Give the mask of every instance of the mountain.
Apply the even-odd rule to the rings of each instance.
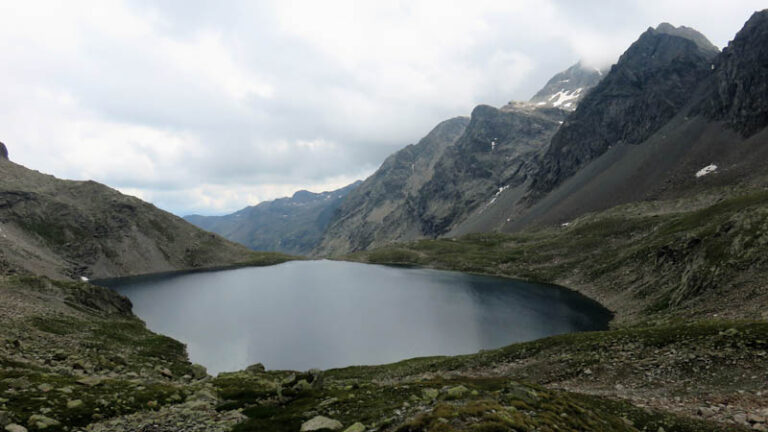
[[[345,200],[334,216],[314,253],[318,255],[334,255],[381,246],[389,243],[452,233],[459,225],[473,214],[484,212],[506,190],[508,194],[521,188],[535,166],[534,160],[546,147],[550,139],[568,115],[558,93],[571,95],[567,108],[573,108],[601,78],[600,71],[584,69],[579,63],[558,74],[529,102],[512,102],[499,109],[482,104],[474,109],[470,119],[460,117],[442,122],[417,144],[409,146],[389,157],[376,172]]]
[[[531,189],[533,199],[543,195],[572,175],[587,162],[602,154],[610,147],[619,144],[640,144],[678,113],[704,78],[710,73],[712,61],[719,51],[699,33],[689,28],[677,29],[666,23],[659,25],[656,29],[650,28],[623,54],[605,78],[585,98],[552,139],[550,146],[541,163],[542,167],[533,178]]]
[[[535,225],[565,223],[585,213],[599,211],[621,204],[644,201],[676,199],[714,194],[726,199],[735,187],[765,187],[768,169],[762,161],[768,159],[765,89],[768,54],[765,48],[768,21],[764,10],[755,14],[722,53],[713,57],[687,38],[649,31],[637,41],[666,38],[666,46],[678,45],[666,68],[648,59],[648,67],[655,70],[655,75],[668,78],[656,82],[647,90],[657,101],[639,93],[619,98],[609,112],[605,110],[611,99],[603,100],[609,84],[621,81],[622,76],[610,76],[624,71],[616,65],[603,82],[588,95],[554,138],[526,198],[501,210],[513,216],[510,221],[491,229],[515,231]],[[628,56],[639,51],[630,49],[621,59],[632,60]],[[677,68],[688,63],[688,73]],[[636,63],[642,66],[642,54]]]
[[[347,198],[335,212],[315,252],[320,255],[331,254],[364,248],[384,242],[411,239],[420,236],[420,222],[414,210],[414,197],[434,175],[435,165],[445,152],[462,134],[470,121],[465,117],[456,117],[439,124],[416,144],[410,145],[388,157],[377,171],[368,178],[354,191]]]
[[[591,88],[595,87],[603,77],[603,71],[595,68],[590,68],[583,65],[579,62],[564,71],[557,74],[548,81],[544,87],[531,98],[529,102],[540,107],[548,107],[559,108],[570,111],[575,110],[579,103]]]
[[[136,198],[124,195],[94,181],[73,181],[63,180],[31,170],[5,159],[0,160],[0,274],[30,273],[57,278],[104,278],[136,274],[248,263],[268,262],[285,259],[279,256],[259,255],[216,235],[202,231],[181,219]]]
[[[330,192],[314,193],[304,190],[296,192],[292,197],[278,199],[247,207],[232,214],[221,216],[208,216],[192,215],[183,217],[189,222],[203,229],[219,234],[228,239],[259,251],[272,251],[304,255],[316,247],[333,214],[348,194],[362,183],[358,181],[343,188]]]

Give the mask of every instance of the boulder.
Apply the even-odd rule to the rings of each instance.
[[[197,364],[192,364],[191,367],[192,377],[197,380],[203,379],[207,377],[208,375],[207,370],[204,366]]]
[[[363,432],[367,429],[365,427],[361,422],[357,422],[352,425],[343,431],[346,432]]]
[[[5,431],[8,432],[28,432],[27,428],[23,426],[16,424],[10,424],[5,427]]]
[[[338,430],[343,427],[342,423],[336,420],[332,419],[322,416],[317,416],[303,423],[300,429],[300,432],[325,431],[329,430],[332,431]]]
[[[458,399],[465,395],[468,391],[468,390],[465,386],[461,385],[453,387],[447,389],[445,393],[446,393],[446,398],[449,399]]]
[[[256,363],[246,368],[246,372],[253,373],[251,374],[256,374],[265,372],[265,367],[264,365],[260,363]]]
[[[56,427],[60,426],[60,422],[54,419],[39,414],[35,414],[29,417],[28,423],[29,425],[41,430],[49,428]]]

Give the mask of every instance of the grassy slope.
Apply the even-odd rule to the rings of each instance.
[[[49,431],[68,430],[73,427],[80,427],[109,418],[137,413],[142,417],[154,415],[174,417],[166,412],[171,405],[184,416],[196,423],[210,423],[210,430],[228,430],[235,423],[213,409],[216,399],[206,400],[205,393],[216,393],[210,385],[191,377],[201,375],[200,368],[190,364],[184,345],[170,338],[147,331],[143,322],[131,314],[131,302],[110,290],[83,283],[55,281],[37,277],[0,277],[0,326],[3,338],[0,342],[0,427],[12,422],[23,425],[31,430],[42,429],[33,416],[44,416],[56,422],[44,429]]]
[[[31,170],[8,161],[0,161],[0,274],[14,274],[23,273],[49,276],[58,279],[70,278],[78,281],[82,275],[92,279],[133,275],[137,274],[227,266],[233,264],[244,265],[281,262],[292,258],[282,254],[257,253],[214,234],[199,229],[181,219],[150,204],[94,182],[63,180]]]
[[[598,300],[617,313],[617,324],[707,317],[764,318],[768,300],[768,190],[751,190],[723,199],[721,194],[713,194],[696,202],[650,202],[620,206],[605,212],[583,216],[564,227],[548,228],[516,234],[477,234],[454,239],[426,240],[352,254],[347,259],[371,263],[419,265],[460,271],[494,274],[566,285]],[[677,208],[698,208],[691,212]]]
[[[453,240],[424,241],[355,255],[354,259],[370,262],[426,265],[448,269],[498,274],[565,283],[610,304],[617,311],[621,326],[611,331],[558,336],[466,356],[411,359],[390,365],[349,368],[310,373],[284,371],[224,373],[216,379],[197,381],[182,377],[193,372],[181,344],[149,332],[117,300],[92,285],[15,277],[0,280],[1,315],[6,342],[0,349],[0,402],[13,420],[28,425],[31,414],[42,414],[74,427],[100,420],[91,430],[129,431],[150,423],[164,424],[171,430],[181,424],[196,430],[228,430],[244,415],[248,417],[234,430],[297,431],[303,422],[318,414],[340,420],[345,427],[359,421],[369,429],[385,431],[641,430],[690,431],[741,430],[734,422],[743,415],[759,415],[768,405],[768,325],[763,321],[693,321],[685,319],[726,313],[739,317],[755,317],[764,305],[764,287],[767,191],[752,191],[730,199],[705,198],[695,203],[642,203],[580,218],[567,227],[512,235],[484,234]],[[99,377],[100,385],[90,386],[76,383],[83,376]],[[66,408],[72,400],[82,400],[80,408]]]

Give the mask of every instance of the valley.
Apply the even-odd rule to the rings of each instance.
[[[768,140],[768,10],[755,12],[722,52],[696,30],[663,23],[645,30],[609,70],[589,68],[580,62],[551,78],[532,99],[496,108],[479,104],[468,117],[445,119],[418,142],[390,155],[372,176],[333,192],[302,192],[222,216],[188,216],[186,220],[96,182],[61,180],[11,162],[7,145],[0,145],[0,426],[8,432],[49,431],[298,431],[391,432],[614,431],[768,431]],[[429,307],[462,281],[494,281],[506,291],[531,284],[559,284],[601,304],[614,315],[609,324],[545,332],[506,346],[466,345],[461,355],[416,357],[405,348],[387,364],[349,365],[352,361],[305,370],[313,362],[303,358],[284,367],[256,362],[239,371],[193,364],[184,343],[149,330],[155,318],[170,319],[185,290],[196,290],[191,280],[213,277],[196,307],[182,308],[179,329],[201,333],[193,324],[230,319],[244,338],[260,326],[258,336],[297,346],[290,356],[311,356],[327,348],[338,359],[351,351],[321,334],[384,345],[386,338],[356,333],[368,317],[402,321],[383,304],[425,321]],[[135,307],[117,286],[130,280],[181,281],[162,305],[154,292]],[[328,312],[338,326],[307,324],[295,341],[287,336],[304,309]],[[439,306],[447,336],[470,333],[447,300]],[[342,310],[359,285],[392,294]],[[448,278],[418,303],[405,298],[428,283],[413,275]],[[253,288],[272,275],[288,284],[268,283],[284,306],[277,308]],[[226,298],[223,275],[242,275],[241,297]],[[501,339],[522,325],[497,319],[494,329]],[[234,336],[218,326],[208,337],[215,342]],[[147,306],[163,306],[151,319],[135,313]],[[555,301],[547,299],[538,309],[555,315]],[[98,280],[111,279],[118,291],[99,286]],[[214,314],[212,308],[226,299],[229,308]],[[321,288],[340,292],[336,297],[313,291]],[[480,318],[491,319],[491,309],[481,309]],[[345,280],[357,268],[361,277]],[[409,340],[408,328],[396,340]]]

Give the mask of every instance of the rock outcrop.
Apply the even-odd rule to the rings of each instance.
[[[714,120],[721,120],[744,136],[750,136],[768,126],[768,9],[755,13],[712,65],[714,69],[714,78],[707,95],[694,110]]]
[[[0,143],[0,159],[8,160],[9,159],[7,147],[1,141]]]

